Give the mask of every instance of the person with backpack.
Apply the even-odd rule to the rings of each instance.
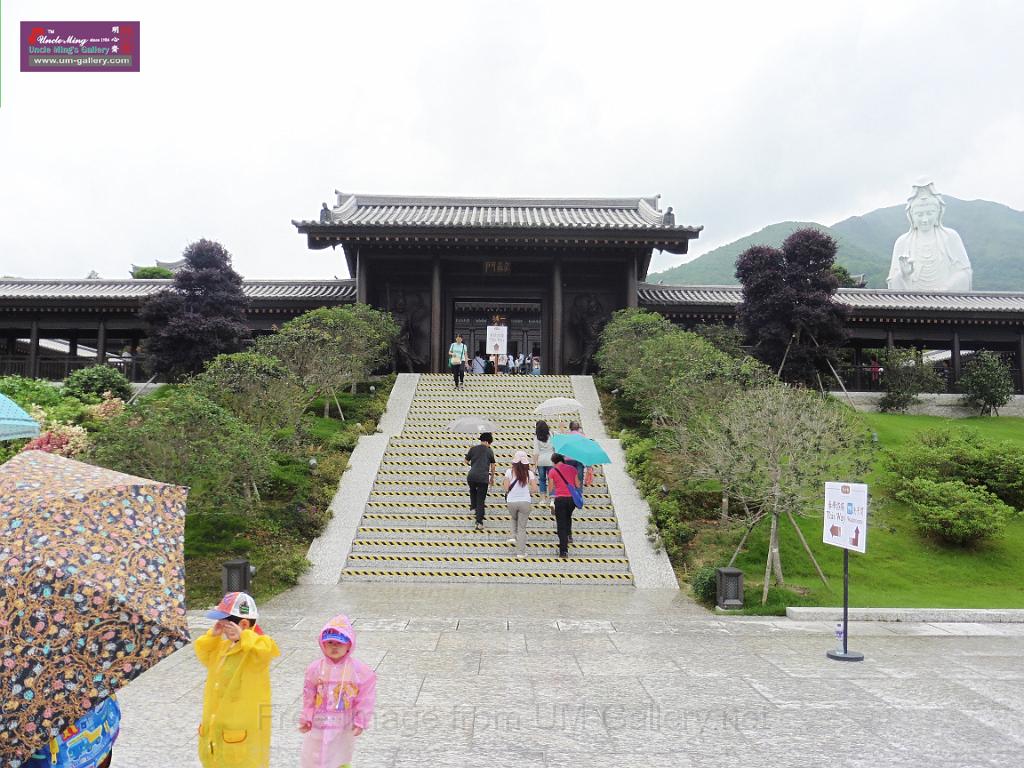
[[[556,520],[556,528],[559,542],[558,557],[562,559],[568,559],[568,546],[571,542],[572,536],[572,519],[573,511],[578,506],[572,490],[578,494],[578,476],[575,470],[569,466],[562,454],[556,452],[551,455],[552,467],[548,474],[548,479],[554,489],[554,512]]]
[[[532,505],[533,494],[537,492],[537,477],[530,469],[530,457],[525,451],[517,451],[514,456],[511,468],[506,471],[503,482],[508,510],[511,518],[511,530],[512,536],[506,543],[515,547],[515,555],[519,560],[526,555],[528,521]]]

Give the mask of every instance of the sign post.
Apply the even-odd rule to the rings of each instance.
[[[508,327],[500,325],[488,325],[486,328],[486,351],[488,355],[503,355],[507,353],[507,347]]]
[[[834,482],[826,482],[825,488],[824,522],[823,543],[843,548],[843,596],[842,649],[831,650],[826,653],[828,658],[843,661],[863,661],[864,654],[848,650],[849,567],[849,551],[853,550],[862,553],[866,552],[868,492],[866,484]]]

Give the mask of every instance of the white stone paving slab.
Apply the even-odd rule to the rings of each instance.
[[[865,634],[856,645],[867,657],[860,665],[833,662],[823,652],[834,644],[831,624],[715,617],[672,590],[613,589],[580,585],[561,586],[344,583],[330,586],[302,586],[261,605],[261,623],[283,651],[271,668],[274,700],[271,768],[295,768],[302,740],[296,729],[304,667],[316,654],[315,630],[330,616],[345,611],[356,621],[360,654],[379,674],[377,720],[358,743],[355,767],[404,765],[503,766],[747,766],[751,768],[954,766],[964,768],[1017,765],[1024,736],[1024,689],[1016,671],[1024,666],[1024,637],[978,635],[975,627],[954,624],[933,635]],[[119,694],[124,716],[114,765],[141,768],[157,765],[197,767],[195,727],[200,715],[204,672],[189,647],[137,679]],[[189,622],[200,632],[204,623],[193,613]]]

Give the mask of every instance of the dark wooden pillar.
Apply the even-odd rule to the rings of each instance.
[[[106,323],[104,319],[100,319],[98,323],[97,334],[96,361],[98,365],[105,365],[107,361],[106,355],[107,339],[107,334]]]
[[[68,351],[67,356],[70,362],[74,362],[78,356],[78,331],[73,331],[69,334],[68,343]]]
[[[1021,329],[1018,334],[1017,358],[1018,370],[1018,394],[1024,394],[1024,329]]]
[[[954,329],[952,337],[951,352],[951,363],[952,379],[951,384],[954,385],[958,382],[961,374],[961,352],[960,337],[958,329]]]
[[[626,304],[627,308],[638,308],[638,290],[637,267],[637,257],[632,255],[627,259],[626,292]]]
[[[436,373],[440,372],[440,363],[442,339],[441,276],[440,257],[434,257],[432,268],[431,291],[431,321],[430,328],[431,336],[430,349],[431,355],[430,368],[431,372]]]
[[[893,349],[895,345],[894,338],[894,333],[891,328],[887,330],[886,339],[886,345],[889,350]]]
[[[37,320],[32,320],[30,329],[28,368],[26,374],[30,378],[34,378],[38,377],[39,363],[39,324]]]
[[[356,261],[357,303],[368,304],[368,282],[366,261],[361,255],[360,249],[357,246]]]
[[[855,373],[854,382],[854,386],[857,391],[863,391],[863,365],[862,348],[859,343],[854,343],[854,367]]]
[[[562,374],[563,296],[561,258],[555,255],[552,268],[552,298],[551,319],[552,325],[550,359],[545,367],[545,373],[556,374]]]

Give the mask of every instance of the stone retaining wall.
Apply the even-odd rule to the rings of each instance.
[[[908,409],[907,413],[914,415],[929,415],[953,418],[961,418],[979,415],[976,410],[965,408],[962,404],[962,396],[957,394],[921,394],[920,403]],[[878,392],[852,392],[848,395],[842,392],[832,392],[842,402],[852,402],[856,410],[864,412],[878,411],[878,404],[884,393]],[[1008,404],[998,410],[1001,416],[1024,417],[1024,395],[1015,395]]]

